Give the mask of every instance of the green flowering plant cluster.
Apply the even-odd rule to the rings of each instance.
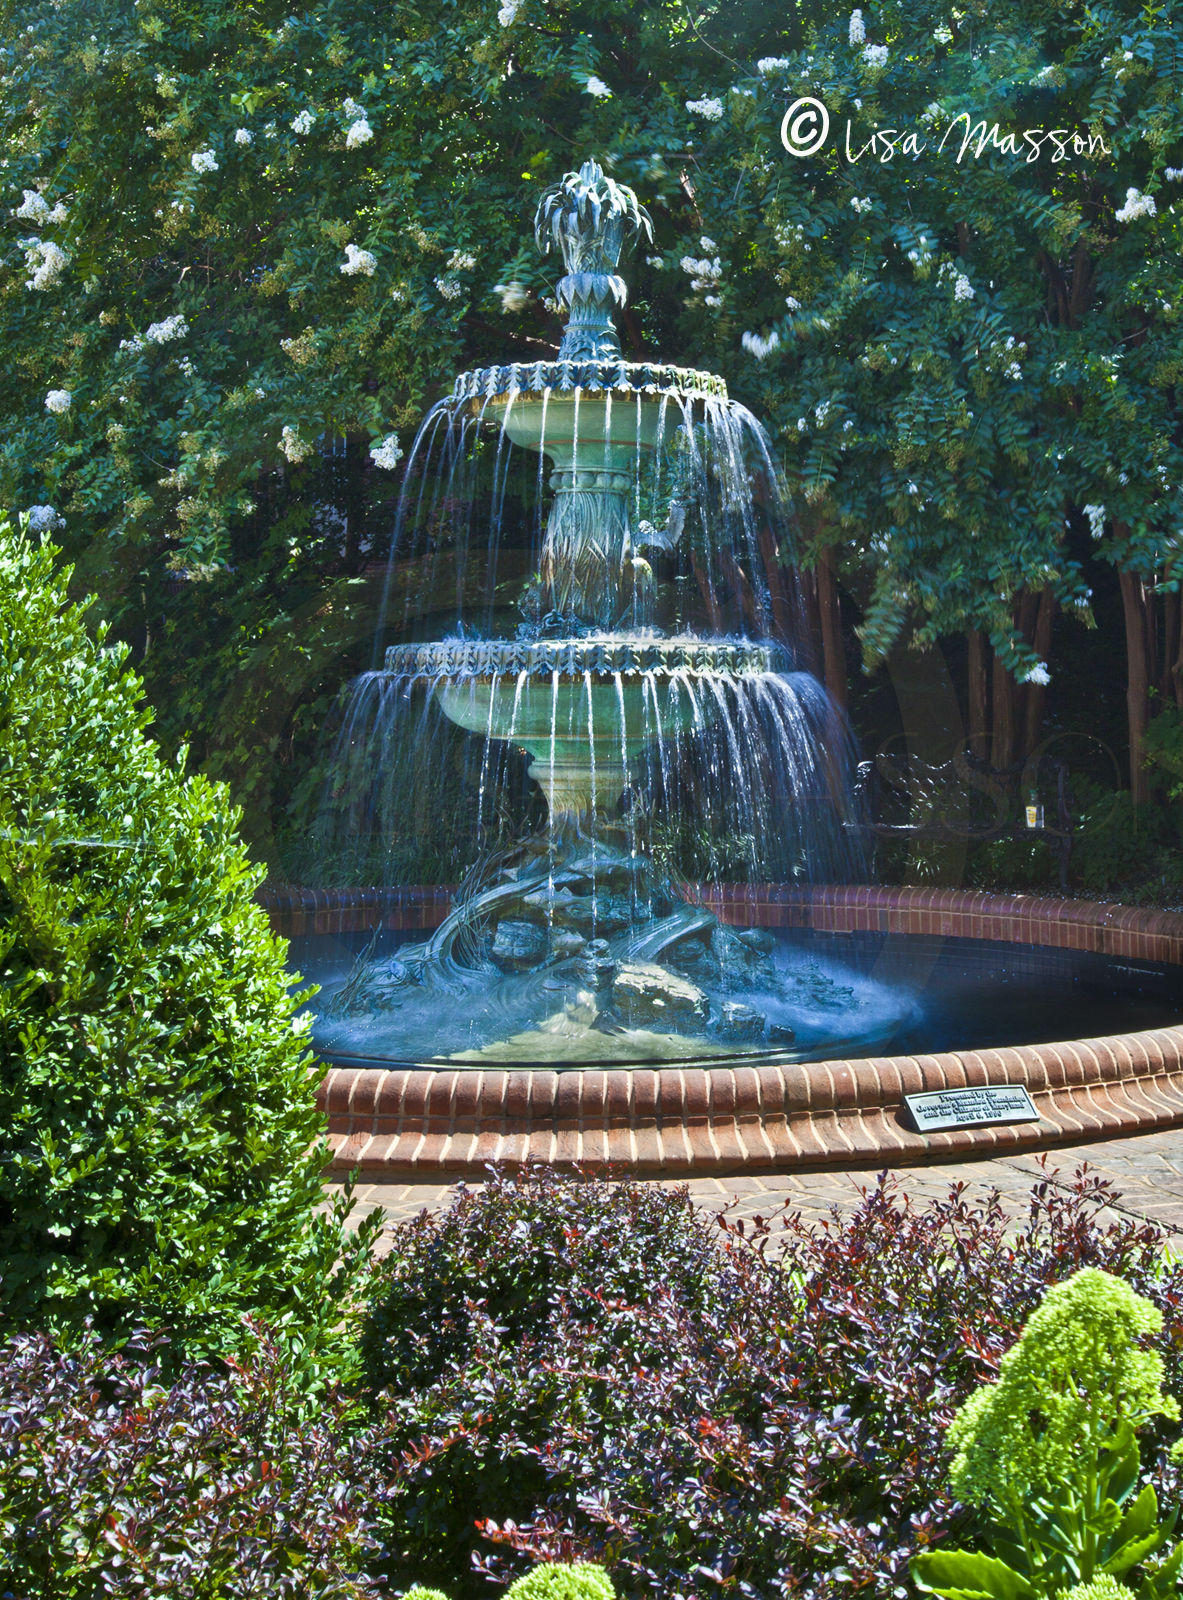
[[[917,1555],[910,1568],[920,1590],[953,1600],[1022,1600],[1071,1594],[1074,1600],[1156,1600],[1176,1592],[1183,1563],[1183,1544],[1162,1555],[1176,1522],[1177,1509],[1160,1518],[1155,1488],[1141,1480],[1137,1432],[1157,1418],[1179,1419],[1179,1404],[1164,1391],[1163,1359],[1140,1342],[1162,1331],[1161,1311],[1117,1278],[1090,1267],[1051,1289],[1000,1366],[998,1382],[979,1389],[956,1414],[946,1439],[955,1452],[949,1477],[956,1494],[978,1515],[982,1536],[993,1552],[937,1550]],[[1118,1581],[1135,1571],[1140,1575],[1133,1591]]]
[[[616,1593],[610,1577],[603,1567],[591,1562],[542,1562],[514,1581],[507,1591],[507,1600],[616,1600]],[[449,1600],[442,1591],[417,1585],[403,1595],[402,1600]],[[1097,1600],[1109,1600],[1108,1596],[1098,1595]]]
[[[508,1589],[509,1600],[615,1600],[615,1592],[611,1579],[601,1565],[588,1562],[565,1563],[543,1562],[518,1578]]]

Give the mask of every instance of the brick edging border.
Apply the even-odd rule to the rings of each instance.
[[[1006,1049],[786,1065],[590,1070],[330,1069],[319,1091],[336,1173],[358,1167],[369,1177],[479,1176],[488,1162],[623,1163],[639,1171],[684,1176],[838,1166],[918,1163],[1036,1149],[1183,1124],[1183,1026],[1130,1035]],[[933,889],[768,885],[702,890],[700,898],[729,922],[841,932],[865,931],[1003,940],[1183,965],[1183,915],[1111,904]],[[259,896],[279,933],[335,932],[376,926],[431,927],[447,913],[448,891],[430,889],[268,892]],[[914,1132],[901,1104],[904,1093],[994,1083],[1024,1083],[1041,1115],[1040,1123],[924,1135]]]

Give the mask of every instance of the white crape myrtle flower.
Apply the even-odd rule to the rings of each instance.
[[[63,414],[69,411],[71,407],[72,397],[71,392],[61,389],[51,389],[46,395],[44,404],[49,411],[56,414]]]
[[[68,262],[68,257],[56,244],[32,238],[19,241],[25,251],[26,268],[33,275],[26,280],[26,289],[38,291],[47,291],[56,286]]]
[[[299,437],[298,430],[289,425],[285,425],[282,432],[279,448],[290,463],[297,464],[305,460],[313,452],[313,445]]]
[[[773,329],[766,338],[750,332],[745,332],[741,339],[741,346],[759,361],[763,361],[772,351],[779,347],[779,334]]]
[[[798,418],[797,423],[797,429],[798,433],[806,433],[808,426],[807,419],[803,416]]]
[[[1018,362],[1013,362],[1006,370],[1006,376],[1013,380],[1021,380],[1022,376],[1022,371]]]
[[[886,66],[888,59],[888,48],[884,45],[867,44],[863,51],[863,60],[870,69],[881,69]]]
[[[864,43],[866,36],[865,25],[861,9],[855,9],[851,15],[849,23],[849,44],[854,45]]]
[[[701,115],[708,121],[719,121],[723,114],[723,103],[721,99],[715,98],[705,98],[701,100],[685,102],[686,110],[691,113]]]
[[[513,280],[508,284],[497,284],[492,291],[500,297],[502,311],[507,314],[515,313],[525,308],[530,303],[530,293],[519,281]]]
[[[50,218],[50,207],[41,194],[34,190],[23,189],[22,204],[11,213],[13,217],[33,222],[38,224],[48,222]]]
[[[802,303],[792,295],[785,297],[785,304],[791,313],[801,309]]]
[[[710,288],[717,284],[722,276],[721,260],[717,256],[713,261],[708,259],[697,259],[687,256],[680,259],[680,265],[683,270],[692,276],[692,288],[697,289]]]
[[[1020,681],[1046,687],[1050,682],[1050,674],[1046,663],[1041,661],[1029,668]]]
[[[658,256],[648,256],[645,258],[647,264],[657,270],[664,270],[664,261],[662,257]]]
[[[861,198],[856,196],[851,199],[851,206],[857,213],[861,214],[870,211],[873,206],[873,200],[870,198]]]
[[[149,325],[144,336],[147,341],[157,344],[161,344],[185,338],[190,330],[183,314],[176,314],[164,320]]]
[[[975,296],[975,291],[967,276],[960,273],[956,276],[954,283],[954,300],[972,300]]]
[[[778,72],[786,71],[790,65],[788,58],[767,57],[759,60],[756,68],[758,76],[765,77],[770,76]]]
[[[119,346],[119,350],[129,350],[133,353],[138,353],[145,348],[145,340],[139,335],[133,335],[132,338],[121,340]]]
[[[340,265],[339,270],[343,275],[358,275],[373,276],[376,268],[376,258],[372,253],[353,244],[345,245],[346,261]]]
[[[190,158],[190,165],[197,173],[202,174],[219,170],[219,166],[213,150],[209,148],[193,152]]]
[[[829,413],[830,407],[830,402],[826,401],[821,403],[816,407],[814,413],[816,422],[818,426],[823,426]]]
[[[1167,181],[1176,182],[1183,181],[1183,167],[1179,168],[1171,168],[1164,169],[1164,176]]]
[[[52,531],[64,525],[64,520],[52,505],[31,505],[26,512],[28,531],[35,534]]]
[[[597,76],[592,76],[587,79],[585,87],[586,92],[596,98],[610,97],[612,92],[607,84]]]
[[[704,298],[704,305],[715,308],[721,307],[723,302],[721,297],[713,295],[706,295]]]
[[[435,284],[440,293],[446,300],[453,301],[462,297],[464,293],[464,287],[458,278],[451,276],[444,276],[434,278]]]
[[[362,117],[352,123],[347,132],[346,139],[346,148],[352,149],[370,141],[373,137],[373,130],[367,119]]]
[[[403,452],[399,445],[396,434],[390,434],[370,449],[369,454],[371,459],[376,466],[385,470],[393,470],[397,463],[403,457]]]
[[[504,0],[497,13],[499,24],[504,28],[512,25],[524,0]]]
[[[1156,203],[1152,196],[1142,194],[1133,186],[1127,188],[1125,202],[1122,208],[1116,212],[1116,220],[1130,222],[1142,216],[1155,216],[1157,211]]]
[[[349,96],[342,102],[342,109],[345,115],[352,121],[364,117],[366,113],[363,105]]]
[[[449,259],[448,265],[449,271],[472,271],[476,265],[476,255],[456,248]]]
[[[234,137],[236,145],[244,146],[248,146],[252,144],[254,139],[253,133],[247,128],[241,127],[236,129]]]
[[[947,25],[942,23],[937,26],[933,31],[933,37],[934,41],[942,45],[947,45],[951,43],[953,38],[953,34],[951,29]]]
[[[310,132],[315,121],[315,115],[305,108],[295,117],[290,122],[291,129],[299,135],[306,135]]]
[[[1091,537],[1098,540],[1103,536],[1106,513],[1106,507],[1102,504],[1087,504],[1082,508],[1090,526]]]
[[[700,237],[700,245],[703,250],[711,254],[718,249],[718,245],[713,239],[705,235]]]

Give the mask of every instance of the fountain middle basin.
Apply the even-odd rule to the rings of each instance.
[[[694,692],[713,679],[731,683],[738,677],[772,673],[778,653],[769,646],[735,641],[592,635],[584,638],[535,642],[450,642],[388,649],[386,671],[433,682],[436,699],[449,719],[472,733],[517,744],[534,758],[528,773],[544,790],[552,823],[564,814],[593,816],[616,805],[627,785],[630,765],[648,745],[674,742],[712,717],[713,697]]]

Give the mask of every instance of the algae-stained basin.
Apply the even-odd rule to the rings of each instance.
[[[1183,967],[1169,961],[1011,940],[863,930],[836,932],[815,928],[764,930],[771,982],[729,997],[726,987],[685,963],[687,984],[707,996],[708,1017],[664,1018],[660,1005],[604,1023],[587,974],[559,961],[517,984],[500,974],[478,974],[451,994],[435,989],[409,995],[405,983],[391,988],[397,1003],[346,1019],[325,1015],[325,1004],[348,978],[363,951],[370,962],[398,964],[398,947],[417,935],[404,931],[341,930],[295,934],[290,963],[322,990],[312,1004],[316,1050],[328,1063],[402,1063],[590,1067],[668,1062],[709,1064],[739,1057],[802,1061],[1005,1047],[1129,1033],[1170,1025],[1183,1018]]]

